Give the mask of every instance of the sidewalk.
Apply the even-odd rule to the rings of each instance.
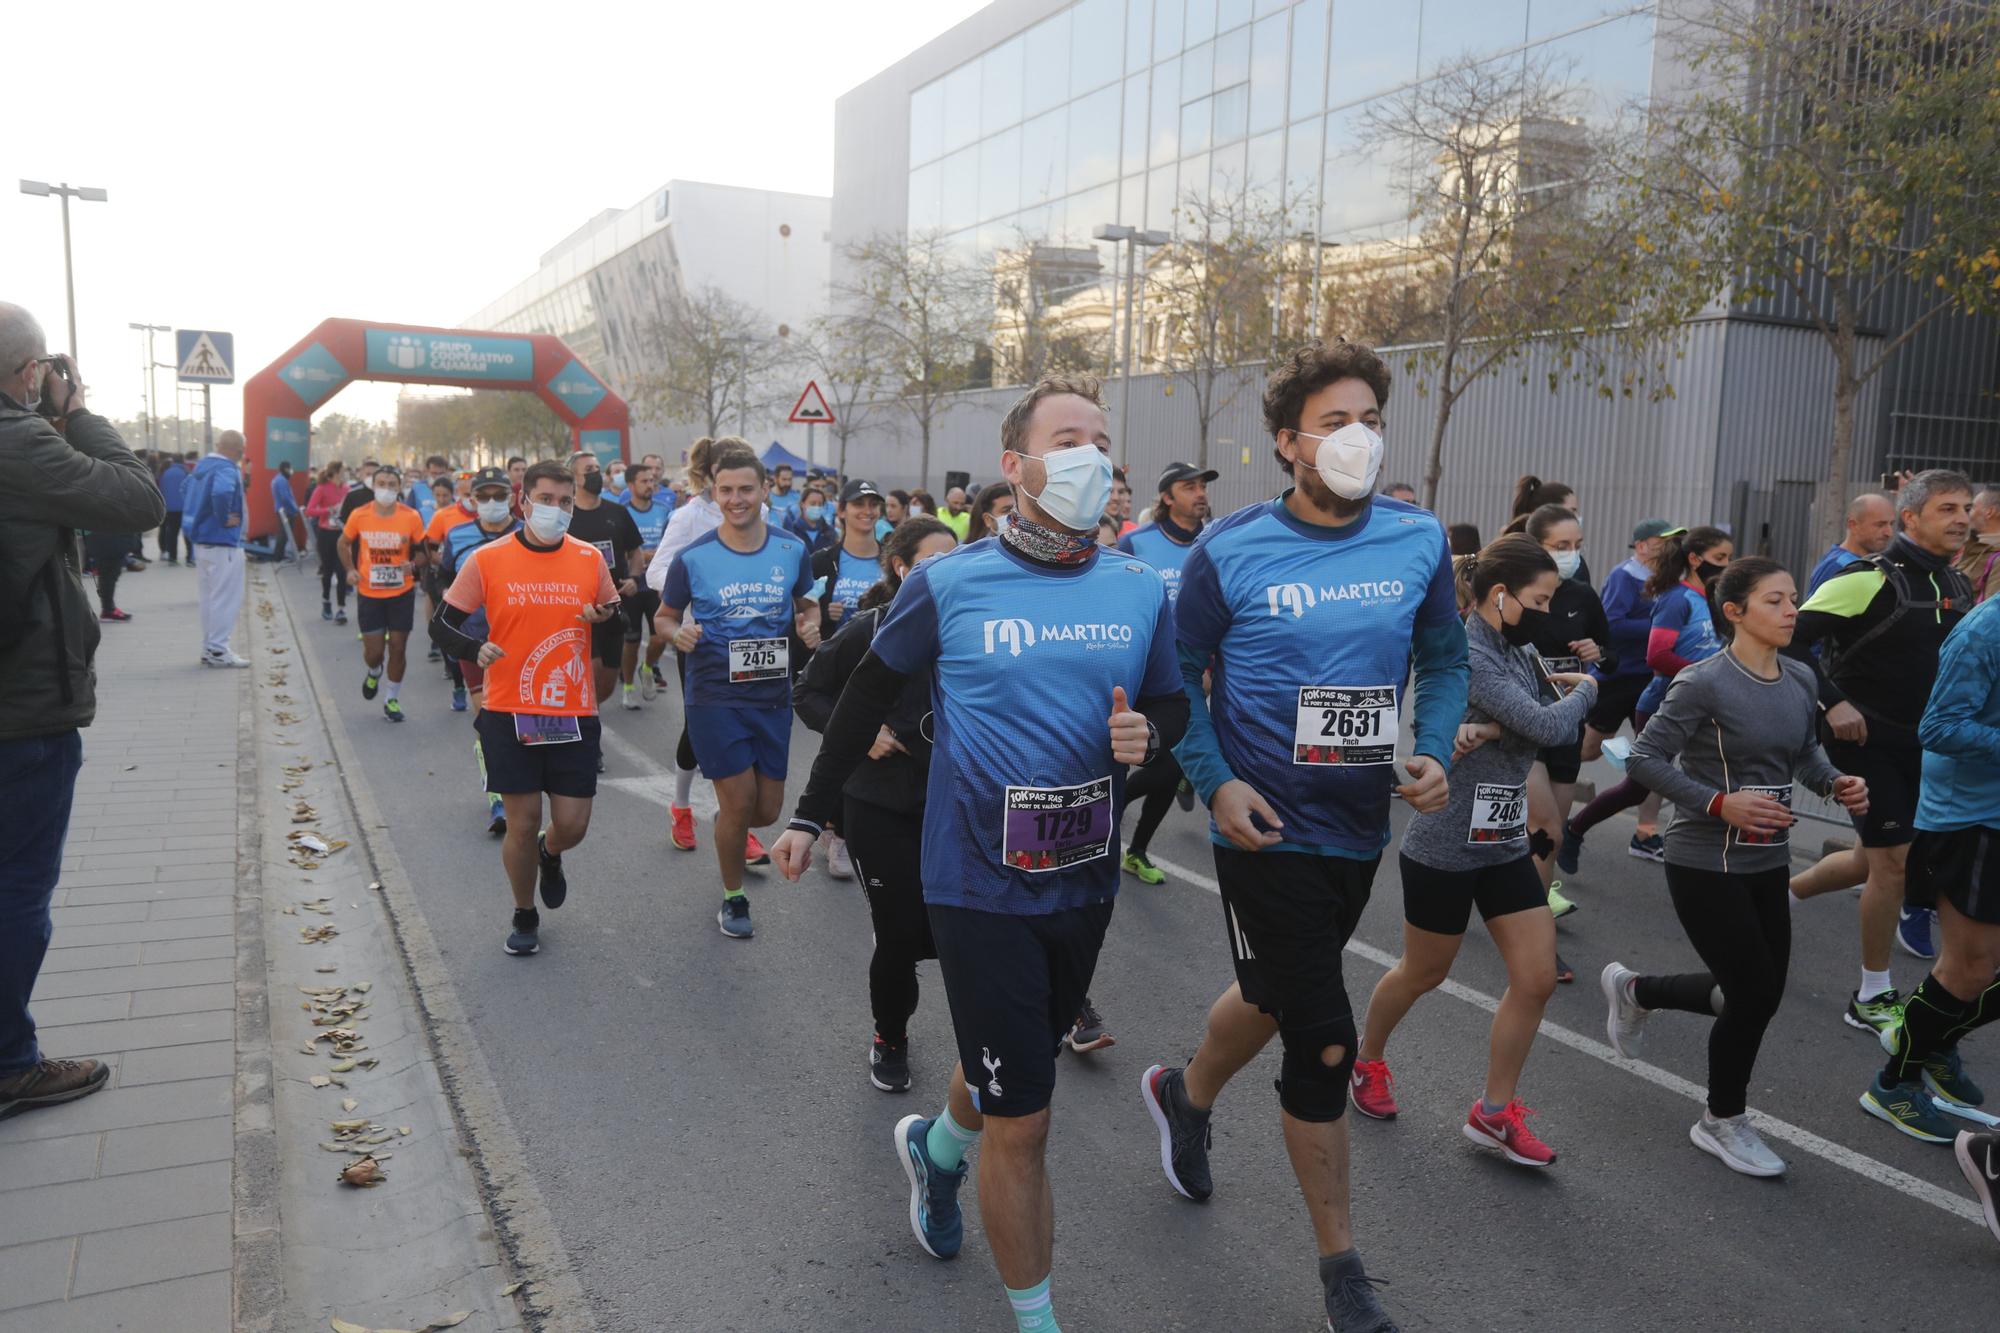
[[[239,730],[247,724],[249,673],[200,667],[194,571],[159,564],[121,580],[119,592],[134,621],[103,626],[96,723],[84,732],[85,754],[54,910],[55,933],[32,1006],[46,1055],[102,1057],[113,1067],[108,1088],[72,1105],[30,1112],[0,1124],[0,1333],[96,1333],[121,1328],[212,1332],[232,1327],[237,825],[245,776],[238,765]]]

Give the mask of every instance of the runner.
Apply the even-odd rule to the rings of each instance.
[[[562,855],[583,841],[597,784],[601,735],[589,658],[592,626],[614,621],[618,598],[608,568],[595,547],[566,537],[576,483],[569,467],[546,460],[525,469],[522,498],[529,507],[527,526],[510,537],[481,546],[465,559],[429,632],[447,655],[472,661],[485,672],[486,705],[475,721],[490,786],[502,796],[507,823],[501,856],[515,904],[505,952],[529,956],[539,949],[538,880],[542,903],[552,910],[562,905],[569,890]],[[482,611],[489,622],[482,640],[473,616]],[[541,824],[546,793],[548,825]]]
[[[972,540],[998,535],[1006,517],[1015,510],[1016,504],[1012,489],[1004,483],[997,482],[981,489],[968,512],[967,530]]]
[[[625,709],[637,709],[640,705],[635,696],[635,674],[639,674],[638,694],[650,702],[665,682],[659,664],[668,642],[655,634],[646,645],[643,675],[639,673],[639,646],[658,608],[658,593],[641,579],[635,593],[623,599],[624,647],[621,665],[621,700]],[[643,571],[657,552],[674,508],[672,496],[659,494],[659,472],[653,464],[642,462],[627,471],[628,490],[624,505],[640,536],[638,567]]]
[[[685,697],[688,733],[702,774],[713,783],[717,796],[716,851],[724,895],[716,920],[723,935],[744,940],[754,935],[748,899],[742,885],[748,834],[780,818],[789,753],[791,694],[790,635],[794,626],[808,651],[819,645],[819,609],[807,596],[813,581],[803,540],[768,524],[764,518],[765,468],[749,447],[722,442],[712,453],[712,495],[722,514],[722,526],[694,540],[675,556],[662,588],[654,632],[672,640],[689,661]]]
[[[780,463],[772,473],[773,485],[767,502],[772,514],[781,524],[788,525],[792,516],[800,510],[802,496],[793,489],[795,472],[792,466]]]
[[[1634,706],[1635,727],[1640,730],[1658,707],[1670,682],[1682,668],[1720,652],[1722,640],[1715,627],[1708,591],[1733,558],[1733,540],[1719,528],[1703,526],[1667,539],[1658,566],[1644,589],[1655,601],[1645,660],[1654,675]],[[1556,864],[1567,875],[1576,875],[1586,834],[1601,821],[1643,802],[1649,789],[1629,771],[1625,779],[1600,794],[1565,824]],[[1664,840],[1641,841],[1636,834],[1627,851],[1638,859],[1665,862]]]
[[[1895,506],[1887,495],[1871,491],[1855,498],[1846,509],[1844,539],[1830,548],[1815,565],[1809,575],[1805,597],[1809,599],[1828,578],[1885,550],[1895,537]]]
[[[424,525],[414,510],[397,500],[400,475],[393,466],[379,466],[373,475],[372,503],[352,512],[343,526],[339,554],[358,595],[357,619],[364,655],[363,699],[373,700],[382,686],[385,642],[387,687],[383,710],[388,721],[402,723],[405,715],[399,697],[406,664],[406,642],[414,622],[416,580],[412,573],[426,562]]]
[[[1914,476],[1899,489],[1897,503],[1903,530],[1884,551],[1831,577],[1804,603],[1789,654],[1812,665],[1819,678],[1829,757],[1842,769],[1865,777],[1872,795],[1867,818],[1854,821],[1868,866],[1859,905],[1861,980],[1842,1016],[1851,1027],[1880,1031],[1898,1022],[1902,998],[1889,971],[1893,938],[1915,957],[1934,957],[1934,914],[1928,877],[1907,897],[1905,868],[1922,781],[1922,749],[1916,733],[1938,669],[1939,647],[1972,605],[1971,586],[1951,563],[1969,535],[1972,485],[1961,473],[1931,469]],[[1791,890],[1801,899],[1829,891],[1844,875],[1839,864],[1799,876]]]
[[[449,497],[440,489],[437,505],[426,523],[425,540],[428,558],[421,580],[428,609],[427,620],[435,617],[442,603],[443,590],[449,586],[449,575],[443,573],[439,557],[447,534],[451,529],[476,520],[476,505],[469,484],[441,480],[437,485],[451,490]],[[468,697],[463,671],[457,659],[443,658],[446,674],[452,684],[451,708],[455,711],[467,711]],[[434,642],[429,645],[428,660],[438,660],[443,654]]]
[[[811,483],[802,496],[800,506],[780,518],[780,525],[804,541],[812,553],[837,544],[839,536],[828,513],[828,506],[819,484]]]
[[[1639,1058],[1646,1017],[1656,1009],[1673,1009],[1716,1017],[1709,1041],[1707,1108],[1689,1132],[1694,1144],[1744,1175],[1781,1176],[1787,1165],[1760,1138],[1745,1111],[1749,1082],[1765,1029],[1781,1004],[1790,957],[1789,842],[1795,781],[1859,815],[1868,809],[1870,792],[1862,778],[1842,775],[1818,744],[1816,686],[1809,666],[1779,654],[1792,641],[1799,614],[1793,577],[1774,561],[1754,556],[1732,563],[1714,582],[1721,651],[1681,669],[1635,744],[1628,766],[1640,781],[1675,804],[1675,815],[1666,832],[1666,879],[1676,914],[1707,970],[1685,975],[1641,975],[1614,960],[1601,973],[1610,1043],[1622,1057]]]
[[[1631,556],[1611,571],[1601,589],[1600,600],[1606,619],[1608,656],[1617,662],[1616,670],[1601,678],[1598,702],[1586,726],[1580,758],[1590,762],[1602,756],[1605,742],[1629,722],[1635,738],[1644,722],[1637,714],[1637,704],[1654,674],[1647,663],[1652,614],[1656,599],[1645,590],[1670,539],[1682,536],[1686,530],[1656,518],[1643,520],[1632,529]],[[1628,850],[1636,855],[1664,849],[1658,833],[1659,796],[1650,792],[1637,808],[1637,827]]]
[[[579,450],[567,459],[577,486],[569,536],[596,547],[602,553],[621,599],[635,597],[643,581],[644,567],[638,560],[643,538],[627,509],[603,498],[605,474],[596,456]],[[623,616],[594,625],[592,636],[595,698],[608,701],[616,690],[626,654],[629,633]]]
[[[832,636],[863,594],[874,586],[880,571],[880,543],[876,531],[884,507],[881,494],[872,481],[852,480],[843,488],[838,513],[839,543],[813,552],[810,565],[817,585],[825,590],[819,601],[821,639]],[[852,879],[855,871],[838,822],[823,834],[823,846],[827,853],[829,874],[840,880]]]
[[[1174,462],[1161,473],[1151,522],[1119,538],[1117,548],[1146,562],[1161,573],[1171,604],[1177,602],[1184,564],[1210,513],[1206,486],[1219,475],[1215,470],[1200,470],[1186,463]],[[1193,808],[1192,790],[1172,753],[1163,753],[1149,766],[1127,776],[1127,803],[1140,803],[1139,816],[1122,862],[1122,870],[1149,885],[1163,884],[1167,876],[1146,855],[1152,838],[1177,797],[1185,810]]]
[[[1264,394],[1264,419],[1294,485],[1277,499],[1245,508],[1216,523],[1188,556],[1177,606],[1181,670],[1194,715],[1177,757],[1212,814],[1211,837],[1237,981],[1211,1007],[1201,1047],[1185,1070],[1154,1066],[1145,1074],[1141,1093],[1160,1133],[1162,1166],[1176,1191],[1199,1202],[1212,1193],[1207,1155],[1210,1113],[1224,1086],[1277,1035],[1285,1048],[1278,1090],[1283,1133],[1313,1223],[1327,1319],[1338,1333],[1391,1328],[1354,1246],[1349,1215],[1347,1093],[1359,1035],[1342,977],[1341,951],[1358,922],[1387,842],[1402,685],[1415,667],[1414,751],[1395,790],[1419,812],[1436,813],[1448,804],[1446,768],[1466,699],[1466,646],[1443,528],[1431,514],[1373,494],[1383,453],[1380,429],[1390,372],[1371,349],[1338,340],[1297,350],[1272,373]],[[1203,671],[1213,678],[1204,703]]]
[[[312,524],[319,562],[319,577],[322,596],[322,619],[340,624],[347,623],[346,609],[349,590],[347,571],[340,557],[341,522],[338,511],[349,490],[343,479],[343,464],[337,460],[328,464],[308,498],[303,511]],[[338,597],[337,613],[332,599],[336,589]]]
[[[1543,506],[1554,505],[1566,509],[1581,518],[1581,508],[1575,489],[1564,483],[1542,480],[1530,474],[1517,478],[1509,520],[1522,520]],[[1586,561],[1580,562],[1577,576],[1587,585],[1594,582]]]
[[[344,530],[347,519],[355,512],[374,502],[374,477],[381,465],[372,460],[365,460],[358,471],[351,475],[349,490],[341,502],[338,512],[339,525]]]
[[[931,673],[927,668],[912,674],[868,753],[868,762],[858,764],[842,788],[841,827],[849,831],[848,851],[867,895],[874,941],[868,976],[874,1031],[868,1054],[869,1081],[881,1091],[899,1093],[909,1088],[908,1021],[918,1004],[917,962],[937,956],[923,900],[920,838],[931,755],[930,725]],[[811,730],[823,733],[844,686],[866,654],[888,607],[913,567],[958,545],[951,531],[935,518],[922,517],[903,523],[885,544],[879,561],[883,577],[864,594],[839,631],[813,655],[794,693],[794,711]]]
[[[1088,988],[1118,889],[1118,808],[1125,769],[1177,740],[1187,707],[1172,662],[1172,619],[1160,577],[1139,561],[1105,555],[1090,537],[1111,482],[1107,422],[1094,380],[1044,379],[1016,401],[1001,424],[1001,471],[1020,503],[999,540],[969,545],[912,571],[835,709],[808,786],[777,849],[779,867],[794,880],[809,866],[813,842],[839,805],[839,794],[913,675],[933,668],[934,750],[923,834],[922,887],[950,1006],[960,1059],[937,1117],[905,1116],[896,1126],[894,1147],[911,1187],[910,1225],[927,1254],[955,1257],[963,1240],[957,1193],[968,1171],[963,1157],[982,1135],[980,1202],[985,1229],[1019,1329],[1056,1329],[1050,1295],[1053,1213],[1045,1156],[1057,1047]]]
[[[1922,782],[1908,862],[1910,880],[1936,902],[1939,930],[1938,959],[1905,1004],[1901,1023],[1883,1031],[1881,1039],[1891,1058],[1861,1099],[1863,1109],[1915,1138],[1950,1143],[1960,1131],[1947,1110],[1983,1105],[1983,1092],[1965,1072],[1958,1045],[1963,1037],[2000,1017],[2000,604],[1986,602],[1964,617],[1945,641],[1918,734],[1922,748]],[[1990,1181],[1982,1200],[1993,1218]]]
[[[1388,1039],[1416,1001],[1443,983],[1460,948],[1472,908],[1476,905],[1507,968],[1508,982],[1493,1020],[1484,1091],[1468,1112],[1462,1133],[1477,1145],[1498,1149],[1510,1162],[1536,1168],[1552,1165],[1558,1156],[1526,1123],[1530,1111],[1516,1096],[1518,1081],[1556,981],[1554,920],[1532,851],[1527,785],[1538,756],[1576,736],[1598,690],[1595,679],[1577,669],[1550,670],[1533,645],[1562,630],[1557,598],[1565,579],[1543,536],[1504,535],[1477,558],[1469,580],[1475,612],[1466,622],[1469,653],[1469,705],[1457,733],[1449,805],[1435,814],[1418,814],[1406,828],[1399,861],[1404,900],[1404,953],[1373,990],[1353,1079],[1355,1109],[1380,1120],[1398,1114],[1386,1057]],[[1554,702],[1543,701],[1545,685],[1559,694]],[[1569,511],[1551,506],[1572,527]]]
[[[476,517],[474,522],[452,526],[445,533],[438,556],[443,587],[448,590],[474,550],[521,530],[523,524],[512,515],[512,486],[503,470],[488,467],[472,478],[471,491]],[[459,673],[454,679],[462,682],[463,694],[454,689],[454,709],[460,697],[466,698],[474,714],[474,752],[487,809],[488,833],[497,835],[507,832],[505,808],[499,793],[490,787],[483,745],[478,729],[478,714],[481,708],[485,674],[475,656],[463,659],[447,655],[446,659]],[[485,613],[476,611],[463,628],[467,637],[477,640],[487,633]]]

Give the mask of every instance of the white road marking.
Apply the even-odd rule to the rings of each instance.
[[[1984,1213],[1976,1203],[1774,1116],[1752,1109],[1751,1120],[1765,1136],[1783,1141],[1821,1159],[1950,1214],[1984,1226]],[[1544,1019],[1539,1034],[1704,1106],[1706,1089],[1650,1063],[1620,1057],[1608,1045]],[[1448,978],[1437,989],[1489,1013],[1498,1011],[1498,999]],[[1216,894],[1220,891],[1216,880],[1148,853],[1152,863],[1168,875]],[[1351,939],[1346,950],[1383,968],[1395,965],[1397,957],[1361,941]]]
[[[601,783],[655,802],[663,811],[672,804],[676,777],[671,769],[660,764],[637,745],[617,734],[608,723],[601,730],[604,747],[620,760],[640,770],[643,777],[605,777]],[[698,818],[712,821],[718,810],[712,784],[698,776],[689,797],[690,807]]]

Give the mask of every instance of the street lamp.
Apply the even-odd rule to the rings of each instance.
[[[1132,351],[1133,294],[1137,251],[1140,247],[1150,248],[1167,244],[1171,238],[1169,233],[1156,230],[1141,230],[1128,224],[1098,224],[1092,232],[1094,239],[1116,243],[1123,242],[1127,251],[1124,330],[1123,337],[1120,416],[1120,432],[1129,429],[1130,382],[1133,374]]]
[[[22,179],[19,183],[21,193],[44,197],[55,195],[61,198],[65,262],[65,273],[69,337],[69,353],[73,361],[77,356],[77,346],[74,289],[71,256],[71,237],[69,217],[69,201],[72,196],[87,201],[108,201],[108,193],[104,188],[90,187],[72,187],[65,182],[52,187],[49,183]]]
[[[160,332],[170,332],[172,327],[131,321],[127,328],[146,334],[145,379],[145,395],[149,446],[157,450],[158,441],[154,370],[159,366],[154,349],[154,336]]]

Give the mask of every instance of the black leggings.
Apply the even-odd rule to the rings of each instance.
[[[1136,800],[1141,801],[1140,814],[1132,836],[1126,848],[1127,853],[1144,854],[1175,798],[1184,774],[1172,752],[1164,750],[1151,763],[1133,770],[1126,783],[1125,792],[1127,808]]]
[[[848,796],[844,799],[843,824],[849,852],[868,898],[875,943],[869,967],[870,1003],[877,1036],[889,1043],[906,1042],[908,1021],[918,1005],[917,962],[938,957],[922,892],[921,873],[921,812],[907,815]]]
[[[95,568],[96,583],[101,612],[109,612],[116,607],[115,590],[124,567],[124,561],[134,544],[134,538],[111,534],[93,534],[85,540],[86,551]]]
[[[683,723],[676,748],[676,766],[684,772],[697,770],[698,764],[691,743],[686,723],[687,706],[686,697],[686,656],[675,648],[675,658],[683,705]]]
[[[1635,984],[1634,1000],[1643,1008],[1715,1014],[1710,994],[1719,985],[1723,1003],[1709,1035],[1708,1111],[1719,1119],[1744,1113],[1751,1072],[1767,1026],[1779,1008],[1787,980],[1791,942],[1788,865],[1745,874],[1692,869],[1668,863],[1665,873],[1673,905],[1691,944],[1708,969],[1706,973],[1640,977]]]
[[[346,571],[340,560],[338,548],[341,535],[340,531],[315,528],[322,602],[330,601],[330,591],[337,581],[338,601],[343,609],[347,603],[349,587]]]
[[[174,562],[179,556],[178,548],[181,544],[183,515],[181,511],[167,511],[164,517],[158,536],[161,558]],[[191,563],[192,555],[190,548],[188,556]]]

